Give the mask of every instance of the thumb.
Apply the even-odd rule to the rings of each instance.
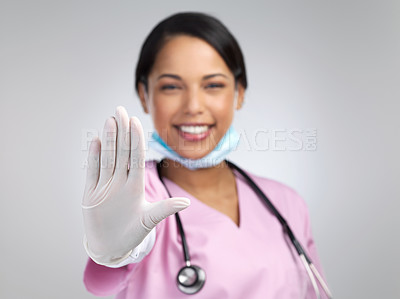
[[[173,197],[175,198],[170,198],[156,202],[151,204],[150,209],[143,216],[142,224],[149,230],[153,229],[157,224],[167,217],[180,211],[186,208],[190,205],[190,199],[183,197]]]

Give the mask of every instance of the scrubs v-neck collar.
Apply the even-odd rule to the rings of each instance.
[[[239,213],[239,225],[236,225],[232,219],[228,216],[203,202],[187,191],[174,182],[169,179],[164,177],[163,179],[171,193],[171,196],[183,196],[188,198],[192,201],[195,201],[196,206],[198,206],[217,217],[222,221],[226,222],[227,221],[237,229],[235,230],[243,230],[244,217],[244,208],[242,194],[242,188],[241,184],[243,184],[242,180],[238,178],[237,173],[234,171],[235,180],[238,199]],[[179,190],[179,195],[173,193],[173,190]]]

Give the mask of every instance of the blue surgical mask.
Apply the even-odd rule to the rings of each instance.
[[[166,157],[170,159],[178,162],[187,168],[191,170],[202,168],[206,168],[211,167],[217,165],[222,162],[229,153],[236,148],[240,140],[240,136],[231,124],[230,127],[214,149],[210,153],[203,157],[199,159],[190,159],[182,157],[166,144],[166,143],[159,135],[155,130],[149,140],[149,147],[153,149],[161,154]]]

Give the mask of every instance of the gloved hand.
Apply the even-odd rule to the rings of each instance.
[[[89,148],[86,184],[82,204],[85,233],[87,242],[85,247],[91,257],[96,263],[104,265],[115,265],[130,255],[134,248],[139,245],[154,227],[165,218],[184,209],[190,205],[189,199],[180,197],[161,200],[155,203],[150,203],[145,200],[145,163],[144,136],[142,127],[138,118],[134,117],[129,119],[126,110],[120,105],[116,110],[116,118],[110,117],[105,124],[101,144],[98,138],[93,139]]]

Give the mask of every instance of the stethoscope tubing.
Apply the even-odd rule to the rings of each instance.
[[[289,238],[300,258],[305,268],[318,299],[321,298],[315,277],[317,279],[326,294],[327,294],[328,298],[332,298],[332,295],[326,283],[297,239],[284,217],[279,212],[265,194],[249,176],[239,167],[230,161],[224,160],[230,168],[237,170],[246,180],[250,186],[263,201],[271,212],[281,224],[284,231]],[[191,267],[189,249],[182,223],[178,212],[175,216],[178,229],[181,237],[184,259],[187,267]],[[161,165],[164,160],[161,160],[157,165],[157,170],[159,178],[166,190],[169,197],[172,197],[162,178],[161,171]]]
[[[181,220],[179,214],[180,213],[175,213],[175,217],[180,236],[181,236],[183,250],[184,260],[189,267],[190,263],[190,258],[189,249],[187,244],[186,237]],[[161,168],[160,166],[162,162],[163,164],[163,160],[157,164],[157,170],[160,181],[161,181],[165,188],[170,199],[172,197],[168,189],[166,186],[161,174]]]
[[[309,276],[317,297],[320,298],[318,287],[315,278],[316,278],[325,292],[329,298],[332,298],[332,295],[326,283],[314,265],[311,259],[303,248],[291,229],[286,220],[279,212],[265,194],[246,173],[239,167],[233,163],[227,160],[224,161],[232,168],[236,169],[247,181],[255,192],[262,198],[264,202],[270,210],[282,225],[283,229],[288,236],[291,242],[295,248]]]
[[[262,198],[264,202],[273,214],[278,220],[294,246],[298,254],[299,255],[303,254],[307,261],[307,262],[311,263],[311,260],[306,253],[292,231],[288,224],[286,220],[279,212],[265,194],[255,183],[243,170],[231,162],[227,160],[224,161],[232,168],[236,169],[247,181],[250,185],[252,189],[256,192],[258,196]]]

